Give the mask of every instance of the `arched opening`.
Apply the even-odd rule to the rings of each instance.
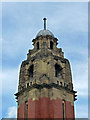
[[[62,86],[62,82],[60,82],[60,86]]]
[[[29,83],[27,83],[27,87],[29,87]]]
[[[39,50],[39,42],[37,42],[37,50]]]
[[[54,42],[50,41],[50,49],[53,49],[53,43]]]
[[[31,65],[29,69],[29,76],[32,77],[33,77],[34,65]]]
[[[62,78],[62,73],[61,75],[62,69],[60,66],[61,65],[55,64],[55,77]]]
[[[30,85],[32,85],[32,82],[30,82]]]
[[[66,86],[68,89],[68,84]]]
[[[59,84],[59,81],[57,81],[57,84]]]

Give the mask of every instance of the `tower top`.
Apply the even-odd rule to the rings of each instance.
[[[44,30],[46,30],[46,20],[48,19],[44,18],[43,17],[44,23]]]
[[[36,38],[40,36],[47,36],[48,35],[54,37],[53,33],[50,31],[46,29],[46,20],[48,19],[44,18],[43,17],[44,23],[44,29],[39,31],[37,35],[36,34]]]
[[[71,72],[70,65],[69,61],[65,58],[64,57],[64,53],[62,50],[62,48],[57,48],[57,44],[58,39],[54,37],[54,35],[47,29],[46,28],[46,18],[43,18],[44,22],[44,27],[43,29],[39,31],[35,39],[32,40],[34,48],[33,49],[29,49],[27,56],[27,59],[22,62],[20,69],[19,80],[18,93],[15,94],[18,104],[17,114],[17,118],[28,118],[26,119],[33,118],[52,118],[59,118],[65,120],[69,118],[73,119],[74,120],[75,119],[74,114],[74,102],[76,99],[76,91],[73,90],[72,76]]]

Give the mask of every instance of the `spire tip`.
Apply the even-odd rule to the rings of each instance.
[[[44,18],[43,17],[44,23],[44,30],[46,30],[46,20],[48,19]]]

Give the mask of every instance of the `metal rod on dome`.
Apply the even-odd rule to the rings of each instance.
[[[48,19],[44,18],[43,17],[44,23],[44,30],[46,30],[46,20]]]

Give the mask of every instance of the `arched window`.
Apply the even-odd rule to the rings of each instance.
[[[62,78],[61,72],[62,68],[57,64],[55,66],[55,77]]]
[[[34,65],[31,65],[29,69],[29,76],[32,77],[33,77]]]
[[[53,49],[53,43],[54,42],[50,41],[50,49]]]
[[[65,100],[62,101],[62,102],[63,114],[63,120],[65,120]]]
[[[25,101],[25,118],[28,118],[28,103],[29,102]]]
[[[37,50],[39,50],[39,42],[37,42]]]

